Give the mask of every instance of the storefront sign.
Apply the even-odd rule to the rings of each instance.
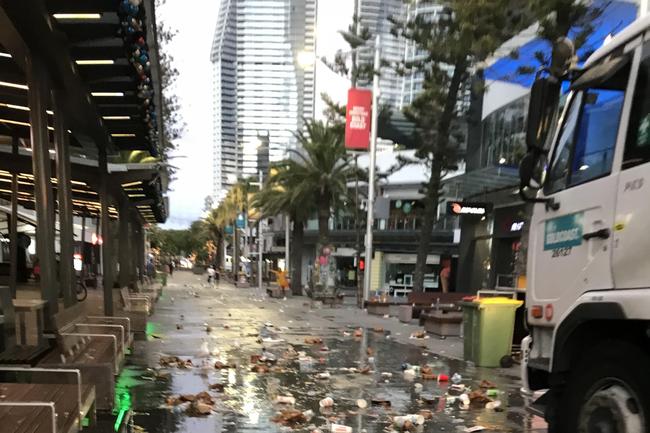
[[[447,213],[453,215],[466,215],[483,216],[487,214],[491,211],[492,207],[492,203],[465,202],[456,201],[447,202]]]
[[[245,228],[246,226],[246,219],[244,214],[242,213],[237,216],[236,223],[236,227],[239,228]]]
[[[347,149],[356,150],[367,150],[369,147],[370,134],[372,94],[371,90],[352,88],[348,92],[348,99],[346,115],[345,145]]]
[[[544,250],[552,250],[560,248],[568,248],[581,245],[583,228],[582,222],[583,218],[583,212],[571,214],[560,217],[547,220],[545,224]]]
[[[523,221],[516,221],[512,223],[510,227],[510,232],[517,232],[522,230],[524,226],[525,222]]]

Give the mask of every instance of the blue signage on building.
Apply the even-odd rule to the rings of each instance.
[[[244,214],[242,213],[237,216],[236,223],[236,227],[239,228],[245,228],[246,226],[246,219]]]

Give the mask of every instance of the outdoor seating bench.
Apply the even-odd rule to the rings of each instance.
[[[0,382],[0,423],[2,433],[73,433],[81,430],[84,418],[88,417],[93,425],[95,420],[95,390],[93,385],[82,383],[79,371],[74,370],[42,369],[21,369],[1,369],[0,374],[4,377]],[[8,375],[16,374],[17,380],[4,381]],[[26,384],[20,381],[27,375],[33,375]],[[54,383],[67,381],[63,377],[72,377],[71,383]]]
[[[117,305],[119,309],[119,314],[123,315],[129,318],[132,332],[143,335],[145,334],[148,317],[152,312],[152,306],[153,304],[150,297],[130,293],[126,287],[119,289],[118,298],[120,301]]]
[[[97,407],[101,409],[109,409],[113,407],[115,375],[119,374],[127,350],[132,343],[129,318],[116,317],[84,316],[82,307],[78,304],[55,315],[54,320],[58,330],[55,337],[56,347],[42,359],[39,365],[44,367],[59,368],[75,368],[80,370],[85,383],[95,384],[97,399]]]
[[[461,333],[461,329],[463,318],[463,312],[439,310],[434,310],[422,313],[420,318],[423,323],[424,329],[428,332],[442,337],[455,336],[459,336]]]
[[[466,293],[449,292],[445,293],[441,292],[411,292],[407,297],[407,303],[413,306],[412,318],[420,318],[421,313],[437,309],[453,310],[457,308],[456,304],[462,300],[463,296],[466,296]]]

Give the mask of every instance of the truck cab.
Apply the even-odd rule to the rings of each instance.
[[[592,55],[580,70],[568,68],[559,74],[551,70],[539,75],[532,89],[527,140],[528,152],[520,168],[522,198],[535,203],[529,231],[527,270],[527,319],[531,335],[524,340],[523,376],[525,389],[548,390],[537,403],[547,418],[550,432],[650,432],[650,16],[636,21]]]

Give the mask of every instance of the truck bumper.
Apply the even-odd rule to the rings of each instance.
[[[528,366],[530,357],[530,350],[532,343],[532,337],[529,335],[522,339],[521,344],[522,358],[520,366],[521,368],[521,375],[522,385],[520,390],[522,394],[530,397],[533,393],[530,387],[528,370]]]

